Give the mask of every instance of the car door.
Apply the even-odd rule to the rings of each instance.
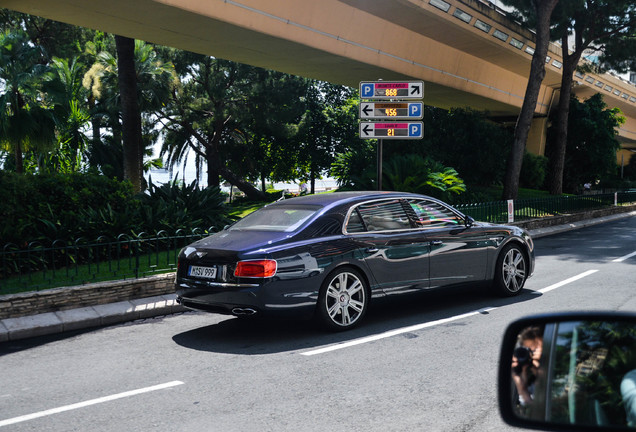
[[[425,234],[426,240],[430,246],[429,265],[430,284],[431,288],[456,284],[483,281],[486,277],[486,271],[488,260],[489,233],[484,229],[474,226],[467,226],[464,217],[439,201],[426,199],[408,199],[411,208],[415,213],[415,222]]]
[[[376,287],[386,294],[394,294],[421,290],[427,288],[429,284],[428,264],[429,244],[422,232],[414,227],[407,213],[407,204],[402,199],[376,200],[360,204],[350,211],[348,222],[345,229],[358,244],[363,251],[364,259],[372,276],[376,282]]]

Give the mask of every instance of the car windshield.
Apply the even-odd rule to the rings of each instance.
[[[321,208],[317,206],[272,206],[260,209],[252,213],[231,226],[230,230],[291,232],[297,229],[314,214]]]

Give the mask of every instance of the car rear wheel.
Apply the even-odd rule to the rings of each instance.
[[[360,272],[351,268],[346,268],[337,270],[329,275],[326,279],[320,291],[318,302],[318,316],[322,323],[328,328],[332,330],[344,330],[352,328],[360,322],[367,311],[368,305],[368,296],[366,284],[364,279]]]
[[[510,244],[503,249],[497,260],[497,266],[495,272],[495,287],[499,293],[505,296],[513,296],[520,293],[527,279],[528,267],[526,256],[518,245]]]

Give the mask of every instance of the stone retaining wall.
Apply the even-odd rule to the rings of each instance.
[[[13,318],[38,314],[48,312],[54,312],[71,309],[130,300],[147,297],[157,296],[174,293],[174,273],[169,273],[138,279],[133,279],[105,282],[37,291],[6,295],[0,295],[0,319]]]

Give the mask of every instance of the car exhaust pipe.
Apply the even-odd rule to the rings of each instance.
[[[253,315],[257,313],[257,311],[251,308],[233,308],[231,311],[233,315],[240,316],[249,316]]]

